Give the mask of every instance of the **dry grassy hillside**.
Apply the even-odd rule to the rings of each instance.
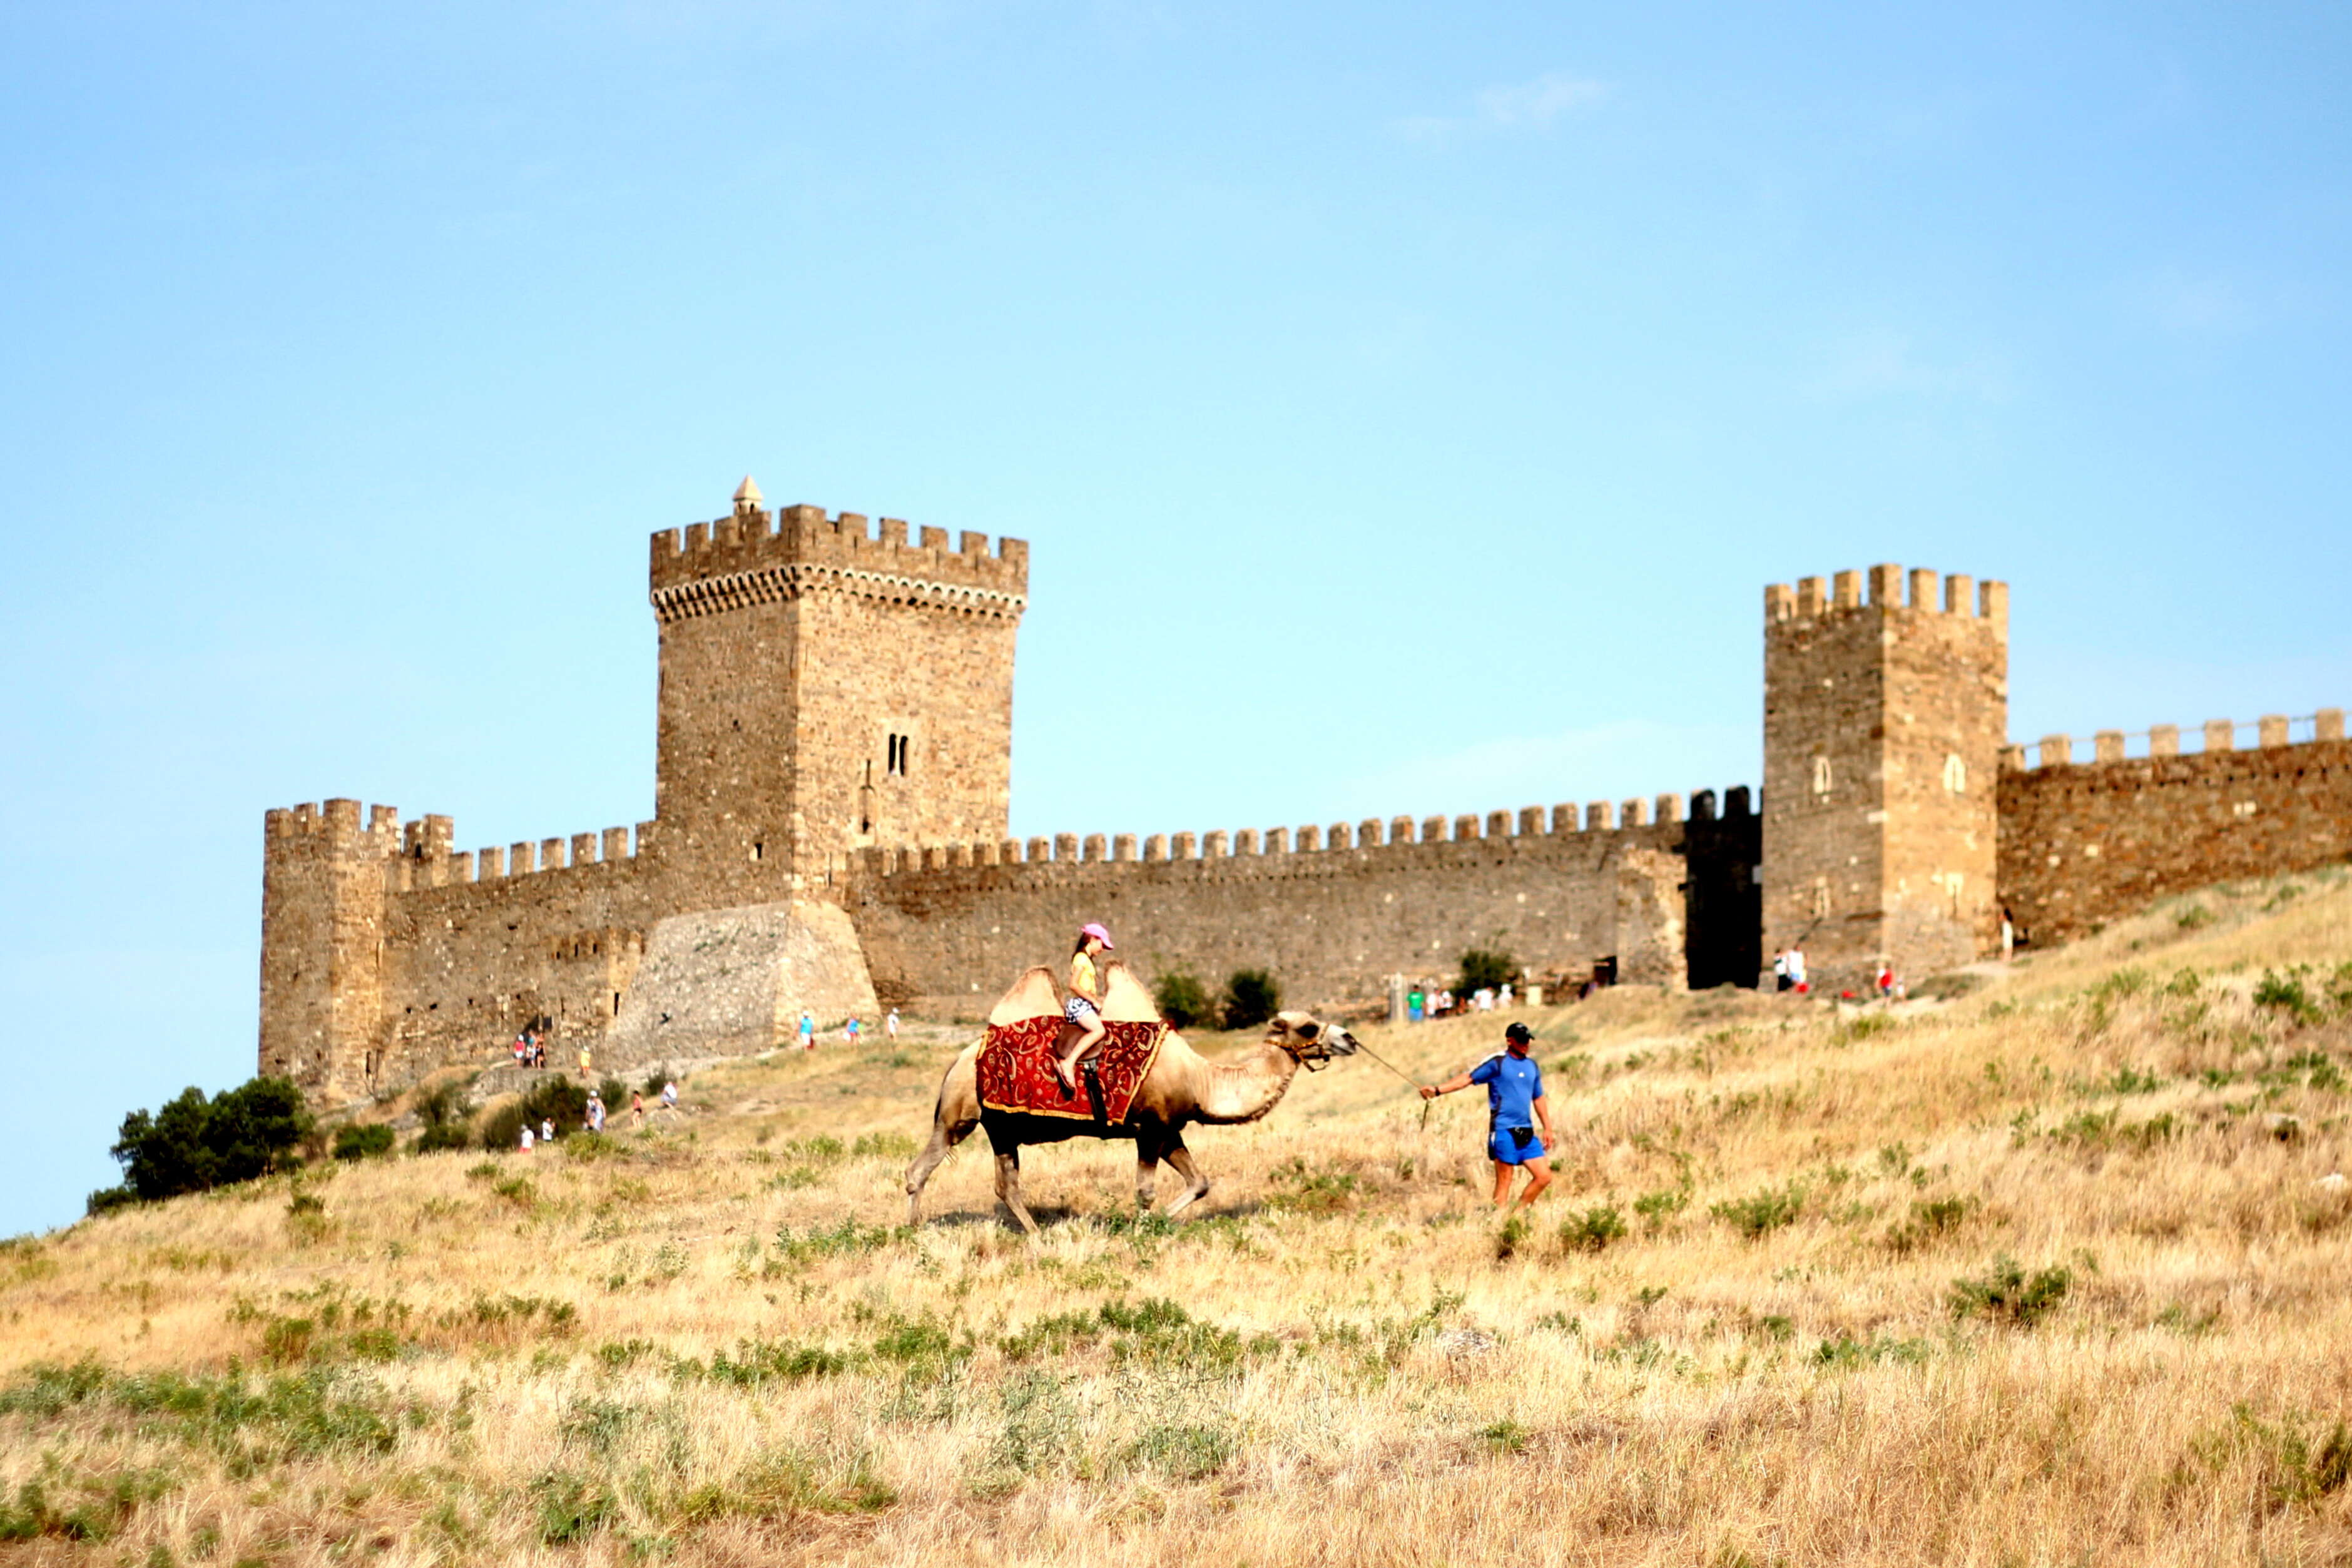
[[[1619,994],[1532,1015],[1560,1122],[1559,1183],[1526,1226],[1504,1230],[1482,1206],[1481,1103],[1459,1095],[1429,1112],[1364,1057],[1300,1080],[1268,1122],[1192,1140],[1216,1186],[1194,1222],[1170,1226],[1123,1212],[1132,1165],[1118,1145],[1034,1151],[1025,1169],[1045,1236],[1028,1244],[995,1220],[979,1139],[942,1170],[920,1230],[904,1231],[898,1183],[952,1042],[732,1064],[692,1079],[681,1118],[534,1154],[402,1156],[112,1215],[0,1249],[0,1553],[139,1563],[485,1561],[1248,1563],[2314,1563],[2352,1561],[2352,1263],[2345,1061],[2352,1019],[2352,885],[2333,875],[2202,895],[2019,967],[1960,1000],[1860,1015],[1755,995]],[[1361,1034],[1416,1075],[1449,1073],[1491,1047],[1498,1019]]]

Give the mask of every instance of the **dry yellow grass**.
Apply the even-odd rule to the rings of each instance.
[[[1534,1015],[1560,1126],[1559,1184],[1517,1234],[1482,1206],[1481,1105],[1456,1096],[1429,1112],[1369,1059],[1302,1079],[1268,1122],[1193,1140],[1217,1186],[1192,1224],[1134,1224],[1123,1145],[1033,1151],[1026,1181],[1046,1234],[1033,1245],[999,1224],[978,1139],[935,1179],[920,1231],[900,1232],[898,1181],[951,1044],[728,1065],[687,1085],[690,1114],[596,1152],[396,1158],[110,1216],[0,1251],[0,1484],[19,1554],[132,1563],[628,1561],[1120,1563],[2314,1563],[2352,1561],[2345,1416],[2352,1405],[2352,1194],[2325,1179],[2343,1167],[2352,888],[2329,876],[2200,895],[2016,969],[1974,996],[1889,1017],[1724,993],[1682,999],[1628,991]],[[1433,1079],[1484,1054],[1502,1019],[1361,1032],[1373,1049]],[[1956,1279],[1989,1280],[2009,1257],[2021,1309],[1955,1315]],[[2257,985],[2294,963],[2309,1007]]]

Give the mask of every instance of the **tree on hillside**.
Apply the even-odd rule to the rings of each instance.
[[[91,1194],[89,1205],[91,1214],[131,1201],[153,1201],[265,1175],[289,1163],[290,1152],[310,1134],[313,1121],[298,1088],[288,1079],[260,1077],[211,1099],[193,1085],[153,1114],[142,1108],[127,1115],[110,1153],[124,1168],[124,1184]]]

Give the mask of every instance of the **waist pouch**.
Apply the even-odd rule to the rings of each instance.
[[[1516,1148],[1525,1149],[1532,1143],[1535,1136],[1534,1130],[1528,1127],[1514,1127],[1507,1130]]]

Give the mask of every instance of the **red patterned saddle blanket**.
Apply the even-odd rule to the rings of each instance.
[[[1105,1038],[1079,1068],[1079,1088],[1074,1095],[1066,1091],[1055,1067],[1054,1047],[1065,1020],[1057,1016],[1043,1016],[989,1026],[975,1067],[979,1096],[985,1109],[1114,1122],[1124,1121],[1160,1051],[1169,1028],[1165,1022],[1105,1022]]]

